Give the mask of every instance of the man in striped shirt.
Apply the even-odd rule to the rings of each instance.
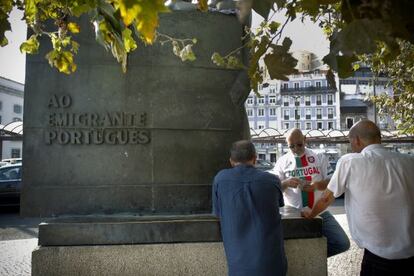
[[[273,171],[280,178],[284,197],[285,205],[294,207],[300,209],[307,207],[312,208],[314,203],[319,199],[326,188],[333,171],[328,162],[327,157],[322,154],[318,154],[309,149],[305,148],[305,137],[299,128],[290,130],[286,139],[290,151],[278,160]],[[322,227],[322,233],[327,239],[328,247],[327,256],[329,257],[343,252],[349,249],[350,245],[349,239],[341,227],[329,211],[326,211],[320,214],[323,220]]]

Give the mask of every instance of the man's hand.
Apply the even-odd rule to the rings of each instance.
[[[301,183],[301,180],[297,178],[292,177],[287,179],[286,179],[281,182],[282,184],[282,189],[284,190],[289,187],[293,188],[297,188]]]
[[[303,208],[301,212],[301,216],[308,219],[312,219],[314,217],[310,214],[312,214],[312,209],[308,208],[310,207],[307,207]]]
[[[319,199],[314,205],[312,209],[306,207],[301,211],[301,215],[305,218],[311,219],[322,212],[327,209],[327,208],[335,199],[332,192],[328,189],[327,188]]]

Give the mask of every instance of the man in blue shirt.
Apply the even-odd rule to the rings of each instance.
[[[277,176],[255,169],[256,155],[254,145],[249,141],[243,140],[233,143],[231,150],[230,162],[233,168],[220,171],[214,178],[212,199],[213,203],[213,213],[220,218],[221,232],[227,259],[229,276],[250,276],[254,275],[267,276],[273,276],[286,275],[287,267],[279,208],[284,205],[280,181]]]

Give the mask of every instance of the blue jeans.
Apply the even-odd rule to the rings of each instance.
[[[319,215],[322,219],[322,235],[327,238],[327,256],[330,257],[343,252],[350,248],[350,242],[348,237],[342,228],[331,213],[329,211],[325,211]]]

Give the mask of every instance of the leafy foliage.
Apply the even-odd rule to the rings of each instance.
[[[392,78],[395,94],[392,98],[379,97],[374,100],[383,108],[391,112],[400,123],[399,127],[413,134],[413,106],[412,45],[414,41],[414,18],[411,13],[414,8],[414,1],[409,0],[239,0],[240,16],[245,19],[252,9],[265,19],[256,30],[246,28],[243,47],[224,55],[217,53],[212,54],[212,62],[226,68],[247,69],[251,80],[251,86],[257,93],[257,85],[263,81],[263,68],[260,64],[263,60],[271,78],[284,79],[295,71],[296,61],[289,53],[291,42],[288,38],[281,41],[283,29],[291,21],[297,18],[308,18],[321,27],[330,41],[330,52],[323,59],[342,79],[351,76],[357,67],[355,62],[361,60],[370,61],[376,73],[387,74]],[[138,41],[148,44],[154,43],[158,38],[161,44],[171,45],[174,54],[183,61],[191,61],[196,58],[191,48],[196,44],[196,39],[178,39],[157,32],[159,13],[168,12],[163,0],[24,0],[1,0],[0,13],[0,46],[7,45],[6,31],[10,30],[9,15],[13,7],[24,10],[26,23],[33,31],[33,35],[21,45],[21,52],[36,53],[39,47],[38,38],[44,35],[48,36],[54,48],[46,57],[52,66],[65,73],[70,73],[76,70],[74,58],[79,46],[71,36],[81,31],[73,19],[87,13],[94,25],[97,41],[110,51],[121,64],[124,72],[127,68],[127,54],[138,48]],[[43,23],[50,19],[55,22],[56,30],[49,33],[43,29]],[[245,46],[250,50],[250,58],[247,65],[242,62],[241,51]],[[272,19],[276,12],[284,12],[288,18],[284,23],[277,22]],[[198,0],[198,9],[205,12],[208,8],[207,0]],[[333,83],[332,70],[327,77]]]
[[[127,55],[138,47],[138,40],[146,44],[152,44],[160,34],[156,31],[159,24],[158,15],[164,12],[170,12],[164,4],[164,0],[77,0],[73,1],[59,0],[27,0],[23,1],[1,0],[0,13],[0,45],[5,46],[8,42],[4,32],[10,30],[9,15],[13,7],[23,10],[26,23],[33,30],[33,35],[21,45],[20,50],[31,55],[38,52],[39,44],[38,40],[40,36],[47,36],[54,48],[46,56],[50,65],[56,68],[61,72],[69,74],[76,70],[75,57],[80,45],[71,37],[81,31],[74,19],[83,15],[88,15],[95,29],[96,41],[109,50],[121,65],[124,72],[127,68]],[[192,60],[196,59],[191,47],[195,44],[194,39],[180,39],[169,37],[172,46],[179,45],[173,49],[175,53],[179,47],[178,56],[183,60]],[[55,31],[46,31],[44,25],[47,20],[52,20],[55,24]],[[201,10],[206,10],[207,0],[200,0],[199,5]]]
[[[387,62],[383,61],[383,56],[386,55],[388,50],[384,43],[373,55],[362,57],[369,64],[377,76],[386,75],[390,77],[391,81],[390,85],[392,85],[394,94],[390,96],[386,94],[379,95],[371,98],[379,107],[379,114],[391,114],[392,118],[397,122],[399,129],[408,134],[414,134],[414,45],[406,41],[398,41],[400,52],[400,54],[392,60]]]

